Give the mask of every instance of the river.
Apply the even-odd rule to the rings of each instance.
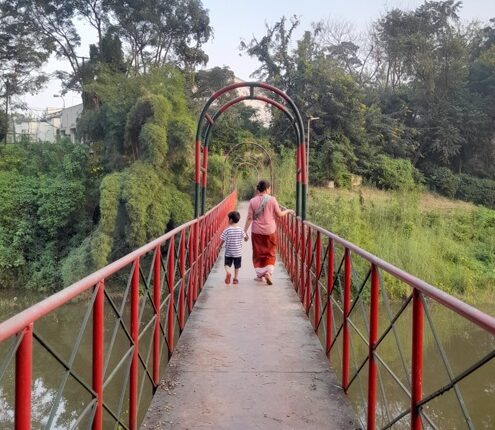
[[[495,339],[449,310],[430,304],[430,311],[435,328],[455,376],[495,347]],[[58,388],[64,375],[62,367],[34,341],[33,379],[33,429],[41,429],[47,425]],[[495,429],[495,360],[474,373],[458,386],[475,429]],[[37,333],[57,346],[57,350],[67,361],[86,309],[84,300],[65,305],[61,309],[36,323]],[[406,368],[410,368],[410,322],[411,314],[410,308],[399,318],[395,332],[390,332],[378,349],[378,353],[392,370],[396,372],[405,387],[410,388],[395,340],[395,334],[402,345]],[[52,429],[70,428],[91,397],[73,379],[69,378],[57,410],[53,415]],[[467,427],[454,391],[450,390],[427,406],[425,412],[439,429],[463,429]],[[425,317],[424,392],[429,393],[447,382],[449,379]],[[409,405],[403,391],[380,364],[380,373],[383,378],[379,396],[378,421],[382,424]],[[0,429],[13,428],[13,367],[11,364],[0,384]],[[25,293],[18,296],[11,292],[1,291],[0,316],[1,321],[41,299],[40,295]],[[89,383],[91,367],[91,323],[89,323],[74,364],[75,371]],[[366,365],[361,376],[362,389],[358,385],[354,383],[349,393],[352,402],[361,418],[365,416],[366,411],[363,407],[362,396],[366,394],[365,386],[367,371]],[[109,405],[118,405],[126,378],[117,374],[116,383],[105,389],[104,398]],[[361,362],[366,353],[366,346],[353,331],[352,367]],[[117,341],[110,362],[110,368],[116,364],[121,355],[129,346],[123,335]],[[331,361],[338,374],[340,369],[339,350],[334,350]],[[365,324],[357,312],[352,320],[362,332],[366,333]],[[0,369],[10,344],[5,342],[0,348]],[[143,391],[145,405],[151,397],[151,385],[145,384]],[[380,326],[382,331],[386,326],[388,317],[382,305]],[[479,306],[490,315],[495,315],[495,304]],[[110,339],[113,324],[106,324],[106,342]],[[407,427],[407,417],[392,428],[401,429]],[[111,428],[111,418],[105,416],[106,428]],[[124,400],[124,417],[127,410],[127,396]],[[392,303],[390,312],[394,313],[398,306]],[[77,428],[86,428],[88,424],[83,422]],[[387,402],[383,401],[382,393],[386,393]]]

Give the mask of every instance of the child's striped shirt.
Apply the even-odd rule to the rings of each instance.
[[[244,232],[242,228],[238,226],[234,227],[227,227],[222,233],[220,237],[221,240],[225,241],[225,257],[240,257],[242,253],[242,242],[244,238]]]

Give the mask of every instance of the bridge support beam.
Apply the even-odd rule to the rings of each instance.
[[[375,430],[376,426],[377,387],[377,364],[374,353],[377,341],[378,341],[379,321],[379,288],[380,286],[379,275],[377,267],[373,263],[371,270],[370,318],[369,345],[368,385],[368,405],[367,430]]]
[[[421,401],[422,397],[423,367],[423,341],[424,319],[424,313],[423,304],[421,298],[421,293],[418,289],[414,289],[413,294],[413,315],[412,338],[411,391],[411,430],[422,430],[422,422],[420,412],[417,405]]]
[[[351,293],[352,271],[352,266],[350,252],[349,248],[345,248],[344,265],[344,306],[343,313],[344,311],[343,319],[344,317],[343,326],[343,342],[342,387],[346,393],[347,391],[350,378],[350,343],[349,316],[351,305]]]
[[[16,355],[16,359],[15,378],[16,382],[15,387],[15,430],[31,430],[32,389],[32,352],[33,330],[33,324],[31,323],[21,332],[20,336],[22,336]]]
[[[97,291],[93,311],[93,348],[92,352],[93,356],[92,383],[92,387],[97,396],[97,401],[95,414],[92,427],[92,430],[103,430],[103,403],[104,361],[104,281],[102,280],[96,286]]]
[[[131,312],[130,316],[131,328],[131,335],[133,347],[130,370],[129,399],[129,430],[137,430],[138,426],[138,393],[139,339],[139,290],[140,268],[140,262],[138,257],[133,264],[133,273],[131,283]]]

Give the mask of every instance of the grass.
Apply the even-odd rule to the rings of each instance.
[[[385,260],[449,293],[475,304],[495,301],[495,211],[463,202],[454,201],[427,193],[391,193],[369,188],[363,188],[357,191],[334,189],[312,189],[309,198],[308,218],[313,221]],[[388,277],[386,284],[392,296],[403,296],[410,291],[409,287]]]

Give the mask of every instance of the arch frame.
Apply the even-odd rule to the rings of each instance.
[[[197,217],[204,213],[205,209],[208,163],[208,143],[211,129],[221,114],[231,107],[245,100],[258,100],[276,107],[286,115],[294,128],[297,143],[295,152],[296,164],[296,214],[304,220],[306,216],[306,202],[307,176],[304,168],[306,164],[305,135],[302,117],[293,100],[282,90],[263,82],[240,82],[228,85],[216,92],[208,99],[201,112],[197,124],[195,146],[195,216]],[[249,95],[237,97],[221,106],[212,117],[208,112],[212,104],[221,96],[237,89],[249,87]],[[288,105],[290,110],[282,104],[268,97],[254,94],[256,87],[281,97]]]
[[[222,193],[225,198],[225,171],[227,160],[229,159],[230,155],[234,150],[243,145],[250,145],[255,146],[263,150],[269,162],[270,174],[270,178],[272,186],[272,190],[275,188],[274,185],[273,161],[271,156],[267,149],[262,145],[256,142],[244,141],[237,144],[230,148],[225,155],[222,172]]]

